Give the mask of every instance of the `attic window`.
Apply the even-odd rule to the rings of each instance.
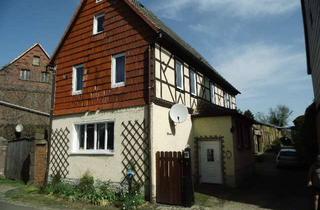
[[[38,56],[34,56],[33,59],[33,64],[32,62],[33,66],[40,66],[40,57]]]
[[[97,34],[103,32],[104,30],[104,14],[101,14],[94,16],[93,27],[93,34]]]

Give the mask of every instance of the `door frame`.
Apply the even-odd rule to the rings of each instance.
[[[201,164],[199,156],[200,154],[201,149],[200,148],[200,142],[203,142],[208,141],[206,142],[218,141],[220,144],[221,165],[222,179],[222,185],[225,185],[226,181],[225,183],[225,160],[224,141],[224,137],[222,136],[208,136],[204,137],[195,137],[195,156],[194,154],[195,160],[196,179],[196,183],[197,185],[201,184],[200,179],[201,181]]]

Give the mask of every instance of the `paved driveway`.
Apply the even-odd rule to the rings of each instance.
[[[256,164],[256,170],[255,175],[248,185],[238,189],[227,189],[214,185],[210,185],[202,186],[199,192],[203,193],[203,194],[212,196],[212,201],[216,200],[218,207],[209,209],[229,210],[233,209],[237,210],[241,209],[248,210],[258,209],[281,210],[306,210],[310,209],[310,201],[311,191],[306,187],[307,181],[306,179],[307,175],[307,169],[277,169],[274,162],[275,158],[274,154],[264,154],[264,162]],[[204,203],[204,205],[211,200],[210,199]]]

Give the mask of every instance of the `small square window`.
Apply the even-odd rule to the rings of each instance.
[[[40,57],[36,56],[34,56],[33,59],[33,64],[32,62],[33,66],[40,66]]]
[[[101,14],[94,16],[93,30],[93,34],[97,34],[103,32],[104,30],[104,14]]]
[[[126,67],[125,69],[126,61],[125,54],[119,54],[112,57],[112,88],[124,86],[125,85],[126,75]]]
[[[31,75],[30,70],[23,69],[25,70],[21,70],[20,73],[20,79],[23,80],[30,80]]]
[[[176,67],[175,65],[176,73],[176,85],[179,89],[183,90],[184,88],[183,89],[184,84],[183,81],[184,83],[183,78],[183,67],[182,63],[181,63],[178,61],[176,61]]]
[[[73,82],[72,87],[73,95],[81,94],[83,90],[84,76],[84,67],[83,65],[73,66]]]

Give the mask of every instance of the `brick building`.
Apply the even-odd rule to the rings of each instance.
[[[0,135],[10,140],[14,135],[14,126],[21,123],[24,127],[23,135],[32,135],[35,127],[43,127],[48,126],[49,122],[50,103],[51,97],[51,74],[45,69],[50,59],[48,55],[40,44],[37,43],[28,49],[7,65],[0,69]]]

